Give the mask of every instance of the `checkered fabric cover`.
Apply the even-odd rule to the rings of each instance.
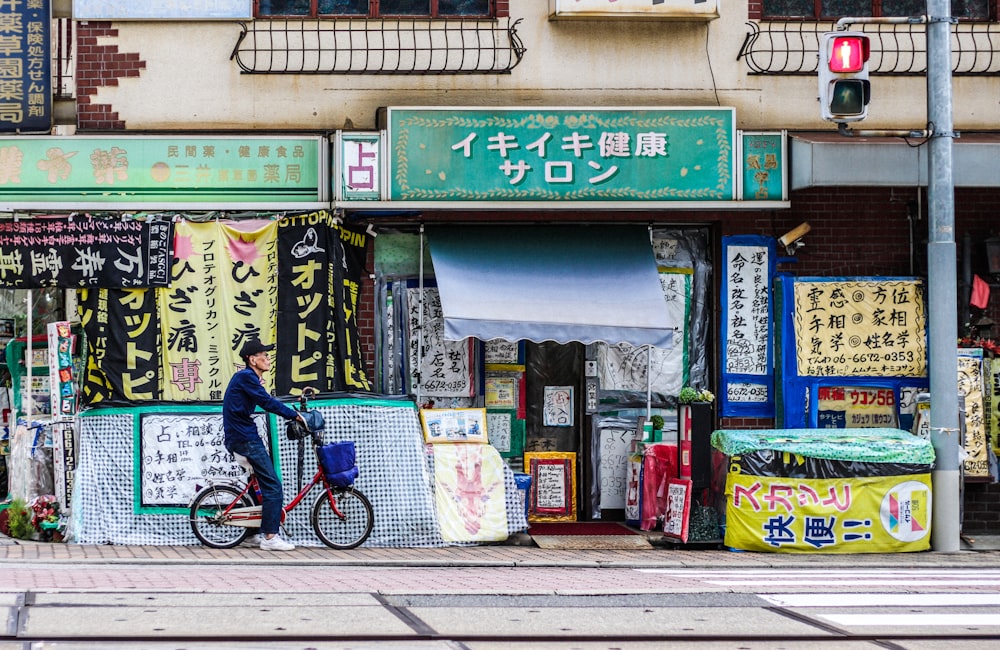
[[[450,545],[441,538],[434,505],[432,460],[427,457],[417,413],[410,402],[366,404],[362,399],[314,401],[309,405],[320,410],[326,421],[325,442],[354,440],[360,473],[354,486],[368,497],[375,511],[375,527],[365,547],[433,547]],[[74,480],[72,533],[75,542],[90,544],[153,545],[198,545],[185,514],[137,514],[134,507],[135,453],[133,422],[138,407],[132,412],[94,413],[80,417],[80,461]],[[288,515],[284,527],[293,543],[304,546],[323,546],[309,524],[311,508],[320,491],[315,490]],[[296,494],[298,442],[287,440],[282,431],[278,437],[281,470],[286,502]],[[527,528],[512,471],[505,470],[505,489],[510,533]],[[316,470],[315,456],[307,441],[302,479],[307,482]]]

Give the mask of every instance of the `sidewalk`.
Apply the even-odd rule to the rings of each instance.
[[[220,550],[197,546],[126,546],[47,543],[16,540],[0,535],[0,563],[133,564],[237,564],[309,566],[408,567],[526,567],[697,568],[761,568],[774,567],[797,568],[995,568],[1000,565],[1000,536],[980,536],[963,543],[963,550],[956,553],[929,552],[885,554],[806,554],[741,552],[715,548],[670,546],[653,534],[649,538],[654,547],[650,550],[548,550],[535,547],[527,535],[520,535],[503,544],[436,548],[360,548],[347,551],[337,551],[324,547],[300,547],[293,551],[282,553],[262,551],[254,546],[244,545],[234,549]]]

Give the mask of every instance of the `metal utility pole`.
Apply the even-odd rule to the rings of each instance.
[[[932,473],[932,550],[939,552],[956,552],[960,550],[962,484],[961,425],[958,403],[957,334],[958,311],[957,300],[957,262],[954,220],[954,192],[952,142],[955,136],[952,113],[951,62],[951,25],[956,21],[951,17],[949,0],[927,0],[927,15],[907,18],[871,17],[844,17],[837,21],[837,30],[843,30],[853,23],[924,24],[927,44],[927,128],[922,131],[888,130],[852,130],[839,120],[838,128],[841,135],[875,137],[929,137],[928,226],[928,299],[929,344],[928,348],[931,404],[931,440],[936,456],[935,468]]]
[[[939,552],[958,552],[960,548],[960,510],[961,490],[960,429],[957,388],[957,260],[954,228],[953,129],[951,72],[950,0],[927,0],[927,89],[928,117],[933,134],[929,146],[928,215],[928,268],[929,364],[931,403],[931,438],[937,461],[932,474],[932,550]]]

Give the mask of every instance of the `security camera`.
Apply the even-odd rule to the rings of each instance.
[[[795,252],[804,245],[800,240],[811,231],[811,226],[806,222],[804,222],[781,237],[777,240],[785,249],[789,255],[794,255]]]

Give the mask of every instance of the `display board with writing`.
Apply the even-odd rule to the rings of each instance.
[[[798,374],[811,376],[864,376],[923,377],[927,372],[926,349],[926,314],[919,280],[885,278],[866,280],[842,280],[799,279],[794,286],[794,320]]]
[[[887,388],[856,386],[825,386],[818,389],[818,428],[876,428],[881,427],[898,428],[895,390]]]
[[[284,136],[205,136],[189,137],[144,135],[115,137],[79,136],[54,140],[45,136],[24,136],[0,138],[0,161],[4,161],[0,203],[8,208],[42,209],[53,204],[66,205],[71,209],[108,207],[115,209],[167,202],[202,208],[241,206],[280,209],[322,207],[330,193],[321,180],[327,177],[324,165],[327,138]]]
[[[2,35],[0,46],[0,76],[3,80],[0,108],[0,131],[47,132],[52,125],[51,36],[51,13],[50,0],[28,0],[24,2],[0,2],[0,31]],[[9,182],[10,164],[16,162],[16,151],[0,156],[3,163],[3,183]]]
[[[628,462],[631,443],[635,438],[636,432],[634,428],[611,427],[600,429],[599,447],[600,496],[599,503],[600,509],[620,509],[625,508],[626,500],[626,491],[628,476]]]
[[[414,109],[389,107],[386,114],[389,138],[391,195],[393,201],[553,201],[732,201],[735,196],[735,114],[732,108],[617,109],[481,108]]]
[[[169,271],[174,251],[174,229],[171,220],[153,220],[113,219],[79,216],[75,217],[42,217],[28,220],[0,221],[0,286],[21,289],[42,287],[87,288],[120,288],[165,287],[170,283]]]
[[[450,341],[444,340],[444,319],[438,288],[424,288],[423,302],[420,298],[420,289],[407,289],[408,316],[409,367],[417,370],[410,373],[410,393],[434,397],[467,397],[473,395],[471,340]],[[418,356],[418,347],[422,341],[424,354]],[[421,304],[424,312],[422,324],[419,317]],[[419,334],[422,325],[423,333],[422,340]],[[418,391],[418,376],[420,387]]]
[[[199,486],[207,485],[209,481],[225,482],[245,479],[248,473],[237,464],[232,454],[223,445],[222,413],[216,410],[212,412],[167,413],[143,412],[138,420],[138,473],[136,502],[141,510],[155,513],[157,508],[183,508],[189,505]],[[266,413],[257,413],[253,416],[266,447],[270,448],[269,419]]]
[[[576,454],[572,452],[524,452],[524,469],[531,477],[529,512],[529,521],[576,521]]]
[[[752,416],[765,417],[773,415],[774,403],[773,387],[774,383],[773,367],[772,324],[773,305],[771,297],[775,263],[775,243],[773,238],[754,236],[724,237],[723,248],[725,263],[722,285],[722,356],[724,363],[720,401],[721,414],[729,416]]]
[[[965,448],[964,473],[966,477],[984,478],[989,476],[988,445],[984,414],[983,354],[982,348],[959,348],[957,357],[958,369],[958,389],[965,402]]]

